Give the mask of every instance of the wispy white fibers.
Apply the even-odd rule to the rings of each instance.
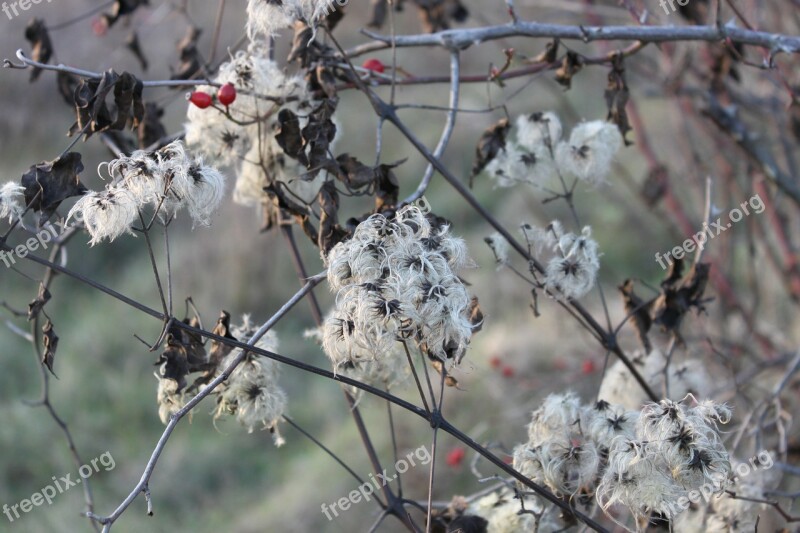
[[[360,224],[351,239],[335,246],[327,257],[329,285],[336,294],[336,309],[323,326],[323,348],[337,369],[362,363],[396,356],[399,341],[414,343],[442,361],[460,361],[468,347],[473,328],[468,315],[471,299],[456,272],[470,264],[463,240],[451,235],[448,226],[433,225],[417,207],[405,206],[392,220],[376,214]]]
[[[320,21],[334,10],[337,4],[341,5],[343,1],[329,0],[248,0],[247,11],[248,18],[247,25],[247,31],[250,39],[259,34],[267,37],[271,36],[283,29],[292,27],[295,21],[303,21],[312,27],[316,26]]]
[[[218,171],[203,164],[202,159],[192,159],[186,152],[182,142],[176,141],[156,152],[138,151],[107,163],[110,172],[115,181],[102,191],[91,191],[78,200],[68,214],[68,221],[73,218],[82,219],[91,237],[90,243],[94,245],[104,240],[112,241],[126,233],[132,233],[132,227],[140,218],[140,213],[148,209],[155,210],[162,221],[177,216],[178,211],[185,208],[195,224],[208,225],[212,213],[219,207],[224,193],[225,179]]]
[[[11,221],[16,218],[19,218],[24,212],[24,188],[16,182],[6,182],[0,189],[0,220],[7,218]]]

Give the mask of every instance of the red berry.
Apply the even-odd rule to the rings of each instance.
[[[101,37],[106,35],[108,29],[108,25],[105,18],[101,17],[98,17],[92,20],[92,28],[93,32],[96,36]]]
[[[495,355],[491,357],[489,362],[491,367],[495,369],[499,368],[501,366],[502,362],[501,358],[500,357]]]
[[[448,466],[454,467],[458,467],[462,462],[466,454],[465,450],[462,448],[454,448],[448,452],[446,458],[446,462]]]
[[[205,109],[211,106],[213,101],[211,95],[201,91],[196,91],[191,93],[189,97],[189,101],[197,107],[201,109]]]
[[[367,60],[363,63],[362,67],[366,69],[374,72],[383,73],[385,72],[385,65],[378,59],[373,58]]]
[[[511,378],[514,377],[515,373],[515,369],[513,367],[507,366],[502,369],[502,375],[507,378]]]
[[[590,360],[585,360],[582,364],[582,373],[588,375],[594,373],[596,369],[596,366],[594,361],[589,359]]]
[[[225,83],[218,91],[217,94],[217,98],[219,102],[223,105],[228,106],[236,100],[237,92],[233,84],[229,83]]]

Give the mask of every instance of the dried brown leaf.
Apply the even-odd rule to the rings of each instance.
[[[50,219],[63,200],[70,197],[83,195],[87,190],[80,180],[79,175],[84,169],[81,159],[81,154],[74,152],[70,152],[54,161],[40,163],[32,166],[21,178],[21,184],[25,189],[24,193],[26,204],[33,210],[40,213],[38,224],[43,225]]]
[[[53,366],[59,339],[55,332],[52,324],[49,319],[42,328],[43,336],[43,342],[44,352],[42,360],[42,364],[45,365],[52,374],[57,377],[53,369]]]
[[[40,284],[37,296],[28,306],[28,321],[32,320],[37,317],[46,304],[51,298],[51,294],[44,284],[40,282]]]
[[[52,45],[46,25],[43,19],[37,18],[32,18],[25,29],[25,39],[32,44],[32,52],[31,56],[33,60],[42,63],[48,63],[52,56],[53,52]],[[35,67],[31,69],[30,82],[36,81],[41,73],[42,69]]]

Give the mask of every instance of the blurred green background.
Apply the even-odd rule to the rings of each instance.
[[[365,531],[377,516],[378,508],[361,502],[332,523],[324,519],[319,507],[345,496],[357,483],[299,433],[285,426],[286,447],[275,449],[267,432],[249,434],[233,422],[212,423],[213,401],[205,400],[174,432],[150,482],[156,516],[146,517],[144,499],[140,497],[114,526],[114,531]],[[426,194],[436,213],[453,221],[453,232],[465,236],[479,268],[465,274],[488,319],[457,376],[461,390],[448,389],[445,415],[477,440],[500,442],[508,451],[523,437],[530,412],[547,393],[571,386],[590,398],[598,383],[598,373],[583,372],[585,360],[602,367],[603,350],[551,302],[542,302],[543,317],[532,318],[528,288],[507,271],[498,271],[483,238],[493,232],[438,178]],[[60,339],[50,397],[69,426],[84,462],[110,451],[117,467],[91,476],[97,513],[108,515],[135,485],[163,428],[157,416],[155,357],[133,334],[151,341],[159,335],[160,323],[71,279],[59,275],[52,287],[53,300],[46,306]],[[224,308],[237,319],[245,312],[262,322],[299,288],[285,243],[278,233],[261,234],[257,212],[226,202],[209,228],[192,229],[185,218],[172,226],[174,296],[178,304],[191,295],[208,326]],[[0,336],[0,503],[12,505],[49,484],[52,476],[76,475],[64,437],[45,410],[24,405],[40,396],[39,369],[31,345],[3,325]],[[641,182],[644,164],[636,149],[626,149],[608,187],[597,190],[580,189],[575,201],[585,223],[591,224],[604,253],[602,276],[615,322],[625,316],[613,287],[632,274],[656,281],[661,273],[652,256],[677,242],[656,213],[638,205],[632,184]],[[177,62],[175,45],[187,26],[186,20],[171,10],[170,3],[153,0],[153,5],[101,37],[92,34],[91,18],[52,33],[57,61],[91,70],[128,70],[147,79],[164,79]],[[0,70],[0,167],[3,180],[16,180],[32,163],[52,159],[70,143],[65,133],[74,119],[56,91],[54,74],[46,73],[32,86],[25,71]],[[547,74],[507,83],[505,89],[480,83],[463,86],[462,109],[483,109],[522,89],[508,105],[509,114],[555,109],[562,115],[566,131],[580,119],[605,119],[604,95],[606,68],[586,70],[568,93]],[[281,380],[289,396],[289,414],[365,476],[370,470],[338,384],[286,368]],[[127,237],[89,249],[83,234],[68,246],[69,267],[157,309],[158,298],[143,239]],[[527,189],[494,189],[486,179],[478,178],[475,193],[509,227],[567,217],[562,204],[541,204],[543,194]],[[11,524],[0,516],[0,531],[86,531],[82,491],[74,488]],[[337,117],[344,131],[337,149],[371,162],[374,155],[375,122],[363,94],[343,92]],[[75,17],[96,5],[88,0],[67,0],[37,5],[14,21],[0,15],[0,57],[12,58],[17,48],[29,49],[23,35],[28,16],[43,17],[50,25]],[[322,349],[301,334],[313,325],[307,304],[302,303],[276,328],[282,354],[328,368]],[[462,114],[444,162],[466,180],[479,134],[504,113]],[[457,468],[441,460],[458,443],[441,434],[434,499],[444,500],[482,488],[467,468],[471,455]],[[512,47],[532,58],[544,48],[543,40],[508,40],[474,47],[464,53],[463,73],[479,75],[504,62],[503,48]],[[23,264],[19,273],[0,267],[0,300],[19,310],[34,298],[43,270]],[[415,188],[425,163],[391,127],[385,128],[384,162],[409,158],[397,171],[404,196]],[[446,50],[399,50],[398,64],[414,75],[445,75],[449,70]],[[361,406],[385,466],[391,465],[391,443],[385,403],[366,397]],[[430,442],[430,429],[417,418],[395,410],[398,441],[402,455]],[[404,109],[401,115],[427,145],[436,145],[445,113]],[[633,73],[629,82],[650,125],[668,127],[674,119],[669,109],[645,96],[646,77]],[[359,30],[367,21],[367,1],[353,0],[336,33],[345,47],[365,41]],[[82,179],[91,189],[103,186],[95,169],[109,155],[97,139],[77,145],[86,166]],[[398,102],[447,105],[447,85],[398,88]],[[243,33],[244,0],[227,2],[220,49],[234,44]],[[170,103],[164,121],[170,131],[180,130],[187,106],[181,94],[148,90],[144,97]],[[504,2],[469,0],[470,25],[506,22]],[[189,1],[189,15],[204,31],[200,48],[209,49],[217,2]],[[578,20],[566,7],[520,5],[519,14],[525,19],[567,23]],[[426,497],[427,469],[419,466],[402,477],[406,494],[421,500]],[[133,27],[152,66],[144,74],[123,43]],[[657,129],[658,151],[679,170],[685,166],[672,140]],[[397,18],[400,33],[420,30],[411,6]],[[316,251],[298,234],[311,273],[323,269]],[[628,24],[626,12],[609,7],[607,20]],[[27,330],[26,322],[1,309],[3,321]],[[585,302],[600,317],[602,306],[596,291]],[[325,310],[333,301],[323,284],[317,291]],[[278,57],[285,57],[292,36],[282,37]],[[352,202],[345,209],[362,213],[368,205]],[[401,395],[416,401],[415,391],[407,387]],[[492,357],[501,358],[501,370],[488,364]],[[375,55],[389,64],[388,52]],[[163,270],[164,258],[160,245],[158,259]],[[388,521],[381,530],[396,531]]]

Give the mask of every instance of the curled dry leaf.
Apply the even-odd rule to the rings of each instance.
[[[483,132],[476,148],[476,158],[474,163],[470,180],[470,186],[472,185],[472,181],[499,153],[506,146],[506,138],[511,126],[507,118],[503,118]]]
[[[120,75],[112,70],[105,71],[100,80],[88,79],[82,79],[74,93],[74,101],[77,117],[76,123],[71,127],[69,134],[83,133],[86,139],[95,133],[111,130],[123,130],[129,123],[135,129],[144,117],[145,109],[142,97],[143,86],[141,81],[131,74],[126,72]],[[114,104],[109,107],[106,100],[113,90],[114,96]]]
[[[583,61],[580,55],[572,51],[568,51],[564,57],[560,68],[556,72],[555,80],[567,89],[571,88],[573,78],[583,67]]]
[[[652,302],[644,302],[634,291],[634,281],[628,278],[619,288],[622,294],[626,313],[633,316],[631,319],[646,353],[649,354],[652,350],[652,345],[649,339],[648,334],[652,324],[652,320],[650,314],[650,306]]]
[[[386,209],[396,207],[399,199],[399,183],[392,169],[402,164],[403,161],[392,164],[383,164],[376,167],[376,183],[375,212],[380,212]]]
[[[51,294],[44,284],[40,283],[38,294],[36,298],[28,306],[28,320],[30,321],[36,318],[46,304],[51,298]]]
[[[223,358],[231,352],[233,347],[213,339],[210,342],[210,350],[208,360],[216,366],[221,362]],[[217,335],[226,339],[239,340],[230,333],[230,314],[223,309],[212,332]]]
[[[625,145],[634,144],[627,139],[627,133],[632,130],[627,114],[626,107],[629,97],[629,90],[625,78],[624,57],[621,53],[617,53],[613,56],[612,63],[612,69],[608,76],[608,85],[605,91],[605,98],[608,110],[607,120],[616,124],[623,138]]]
[[[286,155],[307,165],[307,158],[305,157],[304,144],[301,130],[299,117],[290,109],[282,109],[278,115],[278,122],[277,133],[275,138],[279,145]]]
[[[661,201],[668,188],[668,183],[669,179],[668,170],[665,166],[659,165],[649,173],[641,189],[640,193],[648,207],[654,207]]]
[[[532,61],[534,63],[546,63],[551,64],[557,62],[558,53],[560,45],[560,40],[557,38],[547,44],[545,50],[535,57]]]
[[[31,43],[32,49],[32,60],[42,63],[48,63],[53,54],[52,44],[44,20],[39,18],[33,18],[28,24],[25,30],[25,39]],[[36,81],[41,73],[42,69],[38,68],[32,68],[30,78],[31,83]]]
[[[145,111],[142,119],[139,123],[137,129],[138,147],[143,150],[155,144],[168,135],[166,129],[161,120],[163,116],[163,109],[156,104],[149,102],[145,104]]]
[[[443,371],[444,366],[442,361],[430,357],[431,365],[441,376]],[[445,382],[446,386],[451,387],[458,387],[458,381],[453,377],[449,374],[446,374],[445,378]]]
[[[321,188],[318,195],[318,201],[320,208],[319,247],[323,254],[327,255],[334,246],[340,242],[347,236],[347,232],[338,224],[339,196],[333,181],[327,181]]]
[[[478,297],[474,295],[471,300],[468,312],[469,318],[471,323],[473,327],[473,334],[481,331],[483,324],[484,320],[484,316],[481,310]]]
[[[43,341],[44,351],[42,360],[42,364],[45,365],[52,374],[57,377],[53,369],[54,360],[57,349],[59,338],[56,334],[50,320],[48,320],[42,328],[43,336]]]
[[[188,26],[186,33],[177,46],[181,63],[177,69],[172,74],[171,79],[176,80],[181,80],[190,79],[199,72],[203,64],[197,44],[202,30],[194,26]]]
[[[135,11],[140,7],[149,5],[149,0],[116,0],[113,4],[111,10],[103,15],[104,18],[108,27],[113,26],[121,17],[132,14]]]
[[[74,152],[70,152],[53,161],[40,163],[32,166],[21,178],[21,184],[25,189],[24,193],[26,204],[34,211],[40,213],[39,226],[45,224],[52,216],[63,200],[70,197],[83,195],[87,190],[80,180],[79,175],[84,169],[81,159],[81,154]]]
[[[148,61],[141,48],[137,33],[133,30],[129,35],[126,41],[126,47],[138,60],[143,71],[147,71],[148,67]]]

